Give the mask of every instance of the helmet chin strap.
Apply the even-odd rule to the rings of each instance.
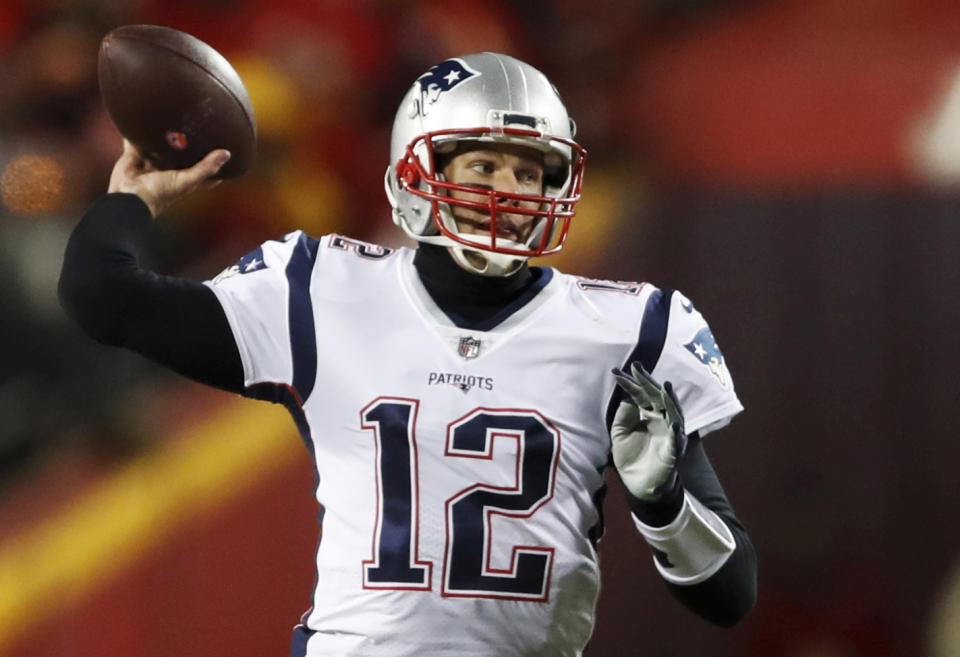
[[[449,250],[453,258],[460,266],[466,270],[480,275],[494,277],[503,277],[512,275],[521,269],[528,257],[492,252],[485,249],[473,249],[459,244],[446,238],[440,238],[449,244]],[[452,232],[456,232],[461,239],[483,245],[489,244],[490,238],[484,235],[468,234],[459,232],[456,220],[448,204],[442,202],[439,209],[441,222]],[[505,247],[516,249],[526,249],[526,245],[499,237],[497,242],[502,242]]]
[[[477,250],[457,244],[449,246],[450,252],[455,261],[466,270],[480,275],[494,277],[504,277],[513,275],[521,269],[528,257],[508,254]],[[460,234],[463,239],[485,244],[488,239],[478,235],[468,235]],[[522,245],[516,244],[516,247],[522,248]],[[511,241],[510,245],[515,246]]]

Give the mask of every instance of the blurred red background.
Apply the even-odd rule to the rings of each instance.
[[[235,0],[6,0],[0,7],[0,268],[0,499],[0,655],[285,655],[291,629],[309,603],[317,531],[309,457],[283,413],[178,380],[132,355],[94,345],[64,318],[54,295],[65,239],[86,206],[104,190],[121,142],[100,105],[95,77],[98,40],[117,24],[158,23],[191,32],[222,51],[236,66],[251,93],[260,128],[259,158],[249,175],[176,206],[159,226],[154,261],[167,270],[207,279],[257,244],[296,228],[394,244],[401,240],[380,190],[395,105],[413,78],[444,57],[479,50],[507,51],[543,69],[559,87],[590,154],[583,201],[564,254],[544,263],[593,277],[647,281],[686,292],[707,316],[725,351],[747,411],[706,446],[760,555],[760,598],[755,612],[735,630],[713,629],[670,599],[612,481],[606,512],[610,530],[601,545],[604,585],[591,656],[625,657],[644,654],[787,657],[960,656],[960,558],[956,474],[960,451],[948,430],[956,400],[960,208],[960,6],[944,0],[601,1],[552,1]]]

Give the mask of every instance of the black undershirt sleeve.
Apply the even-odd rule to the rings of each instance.
[[[685,587],[667,582],[667,586],[678,600],[695,613],[714,624],[725,627],[733,626],[745,617],[755,605],[757,593],[757,559],[754,547],[744,527],[737,518],[698,436],[694,434],[690,438],[686,452],[679,466],[681,484],[662,501],[654,504],[644,502],[627,493],[627,500],[632,512],[644,523],[651,526],[664,526],[674,518],[682,507],[684,489],[719,516],[729,528],[736,542],[736,548],[718,572],[703,582]]]
[[[101,343],[125,347],[198,382],[239,393],[243,392],[243,368],[238,349],[222,307],[213,292],[202,283],[149,271],[140,265],[141,254],[152,227],[152,216],[140,197],[130,194],[106,194],[93,203],[72,233],[65,253],[58,290],[61,305],[86,333]]]
[[[732,626],[744,618],[755,605],[757,594],[757,559],[755,550],[746,530],[737,518],[729,501],[700,441],[692,440],[680,468],[680,474],[683,485],[691,494],[720,517],[732,532],[737,547],[718,572],[703,582],[690,586],[668,585],[673,594],[692,611],[715,624],[726,627]]]

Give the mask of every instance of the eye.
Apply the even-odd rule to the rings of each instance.
[[[470,164],[470,168],[477,173],[483,175],[492,175],[495,170],[494,164],[488,160],[475,160]]]
[[[538,185],[542,178],[542,172],[537,168],[530,167],[532,168],[525,168],[519,169],[516,173],[517,180],[522,184],[527,185]]]

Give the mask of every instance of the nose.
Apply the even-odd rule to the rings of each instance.
[[[505,167],[498,170],[494,178],[494,191],[508,194],[518,194],[521,190],[520,183],[513,169]],[[504,197],[498,197],[498,203],[519,206],[520,200],[515,198],[511,199],[507,199]]]

